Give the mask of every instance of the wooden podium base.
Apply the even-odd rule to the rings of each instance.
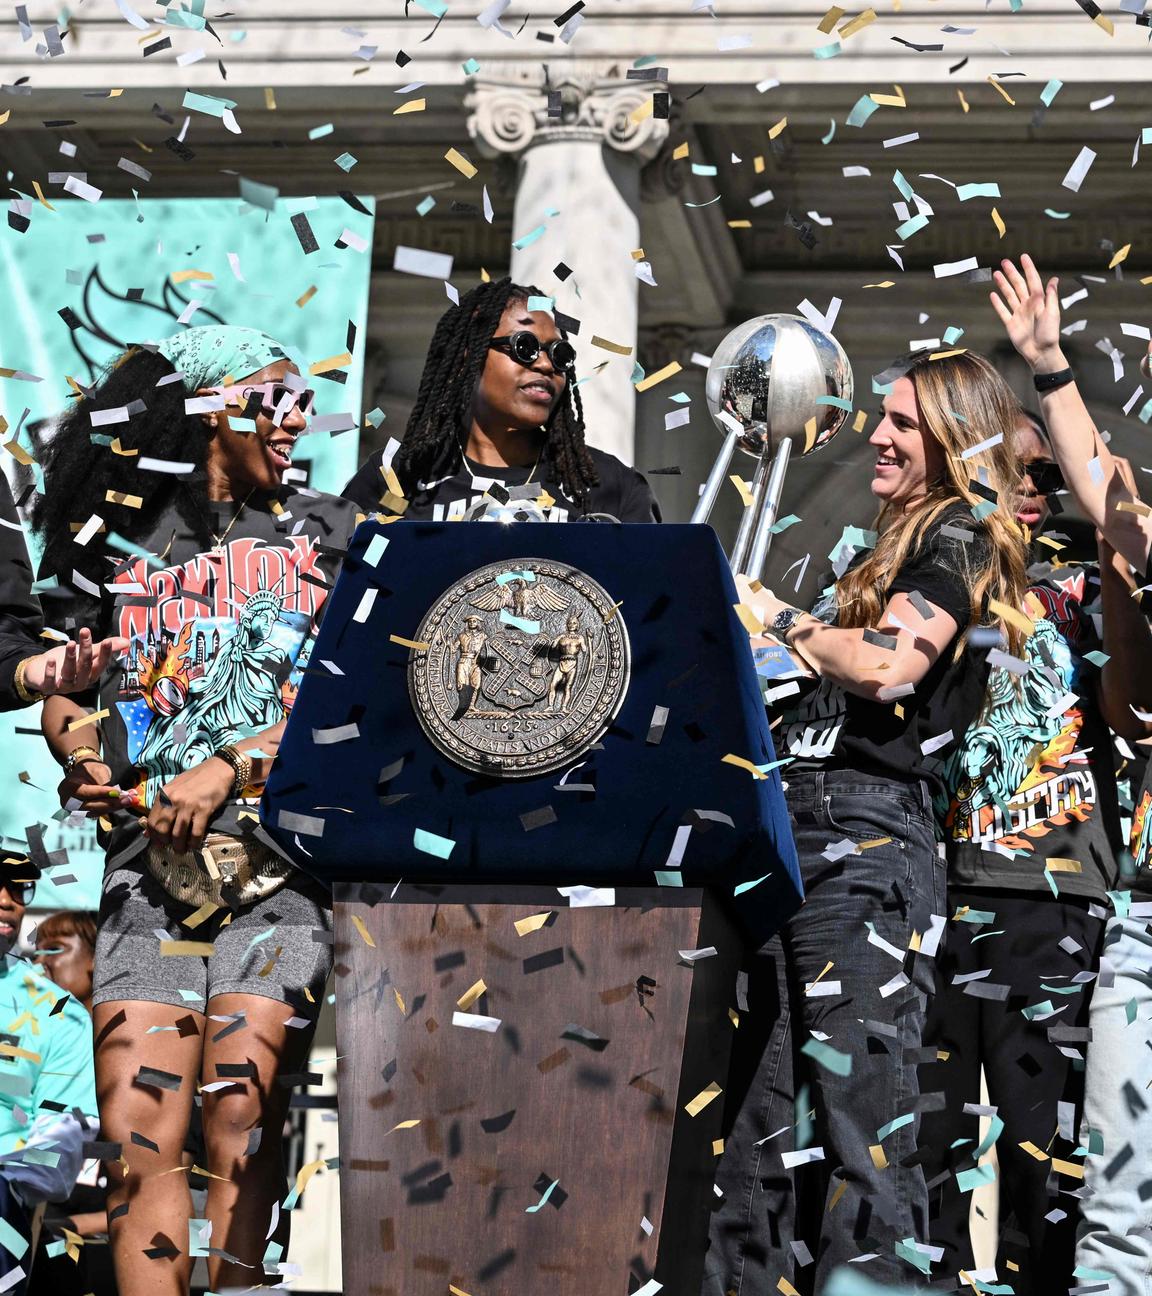
[[[695,888],[617,888],[614,907],[572,907],[550,886],[380,886],[340,884],[335,905],[344,1296],[626,1296],[656,1279],[664,1296],[699,1296],[722,1102],[697,1096],[726,1082],[739,940],[709,894]],[[687,962],[678,953],[711,947],[719,954]]]

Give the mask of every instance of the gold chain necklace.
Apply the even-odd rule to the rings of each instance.
[[[465,446],[458,436],[458,447],[461,453],[463,466],[471,478],[474,486],[478,478],[472,470],[467,457]],[[540,465],[545,447],[542,445],[535,462],[528,477],[522,485],[531,484]]]
[[[237,511],[222,534],[218,536],[212,531],[214,546],[213,552],[219,553],[223,551],[224,544],[230,532],[243,513],[252,495],[256,491],[254,486],[245,497]]]

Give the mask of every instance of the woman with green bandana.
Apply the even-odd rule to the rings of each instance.
[[[123,1296],[174,1296],[190,1289],[189,1190],[181,1159],[193,1101],[201,1102],[209,1175],[207,1252],[211,1288],[247,1287],[280,1270],[287,1242],[281,1131],[291,1092],[283,1078],[303,1071],[332,958],[330,902],[325,891],[279,856],[259,834],[256,805],[307,658],[308,646],[356,519],[354,504],[287,484],[295,447],[314,397],[278,342],[257,330],[212,325],[129,350],[64,417],[52,441],[34,522],[45,538],[45,570],[57,577],[62,594],[53,623],[89,625],[128,642],[91,695],[49,699],[44,711],[44,736],[64,768],[60,802],[71,813],[96,816],[107,855],[94,975],[93,1010],[102,1137],[123,1149],[109,1164],[109,1220],[119,1289]],[[92,431],[112,423],[114,439]]]

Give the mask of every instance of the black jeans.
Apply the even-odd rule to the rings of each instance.
[[[964,1112],[964,1106],[980,1104],[980,1066],[986,1075],[989,1101],[1005,1125],[997,1141],[1000,1233],[997,1273],[1021,1296],[1053,1296],[1076,1284],[1073,1275],[1078,1201],[1068,1194],[1083,1187],[1081,1178],[1057,1172],[1049,1157],[1082,1169],[1084,1158],[1075,1156],[1083,1104],[1085,1039],[1092,985],[1072,978],[1097,968],[1105,921],[1090,914],[1086,900],[1074,897],[1057,899],[1047,894],[952,888],[948,907],[993,914],[985,923],[949,922],[947,951],[938,964],[939,984],[930,1014],[927,1039],[948,1057],[923,1072],[923,1088],[942,1093],[943,1103],[924,1117],[923,1136],[930,1201],[932,1242],[945,1248],[941,1267],[950,1277],[973,1267],[969,1228],[970,1192],[963,1192],[955,1174],[970,1168],[979,1145],[978,1115]],[[1042,1008],[1046,1002],[1053,1008],[1025,1017],[1023,1009]]]
[[[807,900],[779,936],[747,960],[747,1011],[742,1013],[726,1097],[725,1146],[716,1181],[724,1196],[712,1219],[703,1296],[765,1296],[785,1277],[800,1293],[821,1292],[834,1268],[873,1252],[859,1267],[866,1276],[889,1287],[914,1287],[925,1280],[904,1255],[912,1242],[927,1243],[925,1178],[916,1158],[920,1061],[932,960],[915,951],[925,942],[930,953],[945,915],[945,869],[937,852],[927,789],[848,771],[793,775],[787,793]],[[824,852],[847,840],[853,852],[829,861]]]

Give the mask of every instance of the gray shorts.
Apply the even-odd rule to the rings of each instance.
[[[132,861],[107,873],[104,878],[95,957],[93,1002],[149,1001],[202,1012],[213,996],[245,993],[290,1004],[302,1016],[316,1019],[333,961],[331,898],[328,890],[302,872],[294,871],[281,890],[242,909],[225,925],[226,910],[213,915],[191,931],[180,922],[195,910],[170,897],[141,863]],[[212,944],[212,954],[163,954],[161,941],[192,941]]]

